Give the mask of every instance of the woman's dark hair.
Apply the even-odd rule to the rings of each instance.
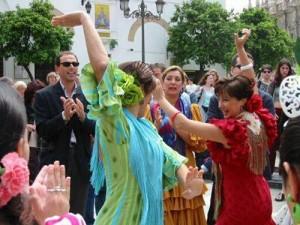
[[[286,127],[283,132],[282,137],[281,135],[280,155],[280,169],[282,173],[281,172],[284,182],[287,178],[287,174],[283,168],[283,162],[287,162],[290,164],[291,168],[294,172],[294,174],[296,174],[300,177],[300,116],[298,116],[298,117],[290,119],[289,120]]]
[[[276,86],[280,86],[282,80],[283,80],[282,76],[280,72],[280,68],[284,65],[287,65],[289,67],[289,71],[288,76],[293,74],[295,72],[293,72],[291,64],[289,60],[285,58],[284,58],[280,60],[276,68],[274,79],[275,83]]]
[[[25,129],[26,119],[26,113],[23,101],[16,91],[10,86],[5,83],[1,82],[0,83],[0,125],[1,123],[0,130],[0,159],[5,155],[10,152],[15,151],[18,143],[23,134]]]
[[[151,66],[148,64],[144,63],[140,61],[134,61],[130,62],[126,62],[119,65],[119,68],[128,74],[132,75],[138,81],[142,88],[145,94],[146,95],[150,93],[155,89],[156,85],[153,72]]]
[[[0,146],[0,159],[2,159],[7,153],[16,151],[17,145],[19,141],[24,133],[26,121],[26,114],[24,104],[21,98],[18,94],[14,88],[3,82],[0,82]],[[30,207],[27,205],[28,201],[25,201],[23,196],[21,194],[11,199],[5,206],[0,208],[0,224],[7,225],[28,225],[37,224],[30,217]]]
[[[24,101],[25,105],[31,105],[32,103],[32,101],[37,90],[41,89],[47,86],[41,81],[39,80],[35,80],[31,82],[27,85],[27,89],[25,90],[24,97]]]
[[[220,79],[216,84],[215,87],[215,92],[217,96],[221,96],[225,94],[226,94],[239,100],[244,99],[248,99],[252,96],[253,92],[253,90],[251,82],[248,78],[238,75],[240,76],[235,76],[233,77]]]

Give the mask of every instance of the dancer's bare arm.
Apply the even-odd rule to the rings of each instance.
[[[96,78],[99,83],[101,81],[107,65],[109,60],[108,54],[98,33],[94,27],[94,25],[91,20],[89,15],[84,12],[78,11],[80,12],[74,12],[66,14],[61,16],[57,16],[53,17],[52,22],[53,26],[58,26],[71,27],[78,26],[82,25],[84,32],[85,39],[88,53],[90,62],[93,69],[96,75]]]

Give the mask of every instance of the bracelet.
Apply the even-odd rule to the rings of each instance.
[[[174,124],[174,122],[178,114],[182,112],[178,111],[172,115],[170,119],[172,124]]]
[[[249,64],[242,66],[241,65],[241,69],[240,67],[241,71],[245,71],[246,70],[254,68],[253,67],[253,63],[249,63]]]

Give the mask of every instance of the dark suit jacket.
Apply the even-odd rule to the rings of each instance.
[[[213,118],[219,119],[223,119],[224,117],[224,116],[222,112],[218,106],[218,99],[216,95],[215,95],[211,97],[209,106],[207,114],[207,121],[208,121]],[[264,108],[268,109],[271,114],[275,115],[275,111],[272,97],[267,93],[263,91],[259,90],[259,94],[262,98]]]
[[[60,98],[62,96],[66,97],[59,81],[56,85],[47,87],[37,92],[35,96],[34,108],[35,112],[35,118],[38,134],[41,139],[41,152],[40,157],[41,165],[46,165],[55,161],[58,160],[68,168],[70,160],[75,160],[75,164],[80,165],[80,172],[84,176],[89,174],[89,164],[91,149],[91,136],[94,132],[95,122],[86,118],[82,123],[75,113],[69,122],[64,121],[62,117],[63,104]],[[80,87],[78,86],[75,91],[73,98],[78,98],[83,104],[87,112],[87,102]],[[74,159],[69,159],[70,141],[72,129],[76,138],[75,150],[73,155]]]

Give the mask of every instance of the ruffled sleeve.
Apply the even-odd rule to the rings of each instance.
[[[248,122],[234,119],[213,119],[209,122],[218,127],[226,138],[230,147],[231,148],[225,148],[222,144],[210,141],[207,141],[208,148],[214,161],[218,163],[223,163],[239,165],[243,165],[247,162],[250,151],[250,148],[248,140],[247,129]]]
[[[177,178],[176,172],[179,167],[183,164],[187,162],[186,158],[182,156],[172,149],[162,141],[163,148],[164,154],[163,173],[163,187],[165,191],[169,190],[175,186],[176,186],[178,181]]]
[[[102,117],[111,116],[115,116],[119,114],[122,110],[122,105],[120,97],[121,95],[125,95],[123,89],[118,85],[118,81],[121,79],[124,72],[118,68],[116,64],[110,61],[105,71],[102,81],[98,83],[95,77],[95,74],[90,64],[85,65],[81,73],[80,80],[83,92],[86,98],[90,104],[88,107],[89,111],[88,115],[90,119],[97,119]]]

